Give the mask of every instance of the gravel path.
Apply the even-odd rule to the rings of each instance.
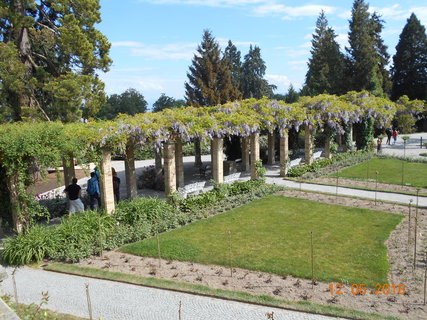
[[[181,293],[115,282],[68,275],[24,267],[17,270],[15,275],[16,279],[19,302],[29,304],[40,300],[42,292],[48,291],[49,295],[48,309],[87,318],[88,314],[85,285],[89,284],[90,295],[93,308],[93,318],[97,319],[101,317],[106,320],[130,320],[134,319],[155,320],[178,319],[178,310],[179,302],[182,301],[182,320],[210,320],[214,319],[229,320],[258,320],[267,319],[266,313],[274,312],[274,319],[281,320],[317,320],[338,319],[329,317],[309,314],[218,299]],[[9,276],[3,283],[3,289],[6,294],[13,295],[12,277],[10,275],[13,270],[12,268],[6,268]]]

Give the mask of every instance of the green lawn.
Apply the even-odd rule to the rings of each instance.
[[[376,179],[376,171],[378,171],[378,182],[392,184],[402,184],[402,163],[404,163],[404,184],[409,184],[415,187],[427,188],[427,163],[419,163],[411,162],[395,159],[386,159],[374,158],[349,168],[347,168],[339,172],[339,177],[354,179]],[[334,173],[332,177],[337,176]]]
[[[310,241],[310,232],[313,231],[313,237],[315,261],[315,278],[325,281],[347,281],[351,283],[364,283],[371,286],[378,282],[387,283],[388,266],[386,248],[384,244],[390,233],[401,220],[401,216],[378,211],[332,205],[311,201],[279,196],[269,196],[233,210],[160,235],[161,254],[163,258],[197,262],[209,264],[229,265],[231,257],[231,266],[280,274],[287,274],[307,278],[311,278]],[[122,247],[121,251],[133,254],[157,257],[157,241],[152,238]],[[229,230],[231,234],[231,255],[230,251]]]

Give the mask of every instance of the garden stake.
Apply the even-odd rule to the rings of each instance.
[[[180,300],[179,302],[179,307],[178,312],[179,320],[183,319],[181,318],[182,308],[182,304]]]
[[[367,185],[369,188],[369,174],[370,164],[368,160],[367,165]]]
[[[92,312],[92,308],[90,296],[89,291],[89,284],[87,283],[85,284],[86,288],[87,304],[88,305],[89,319],[91,320],[93,319]]]
[[[418,213],[418,202],[419,188],[417,188],[417,196],[416,207],[415,224],[415,230],[414,241],[415,239],[414,248],[414,255],[413,266],[413,270],[415,270],[416,260],[417,242],[417,231]]]
[[[314,289],[314,260],[313,243],[313,233],[312,231],[310,232],[311,238],[311,260],[312,282],[312,289]]]
[[[409,208],[408,226],[408,248],[409,250],[410,238],[410,230],[411,214],[411,204],[413,200],[411,198],[408,206]]]
[[[336,183],[336,202],[338,202],[338,192],[339,178],[339,174],[337,170]]]
[[[376,173],[376,178],[375,193],[375,207],[377,204],[377,190],[378,180],[378,176],[379,172],[378,171],[374,172]]]
[[[20,303],[18,302],[18,298],[17,287],[15,277],[15,273],[17,269],[17,267],[15,267],[12,273],[12,279],[14,291],[15,300],[16,304]]]
[[[159,268],[161,268],[161,258],[160,243],[158,232],[156,234],[157,247],[158,255]]]
[[[232,239],[231,236],[231,232],[229,229],[228,233],[229,237],[229,257],[230,273],[232,278],[233,276],[232,262],[231,251],[232,248],[231,243]]]
[[[426,295],[427,279],[427,251],[426,253],[426,257],[425,259],[426,263],[425,268],[424,283],[424,305],[426,305]]]

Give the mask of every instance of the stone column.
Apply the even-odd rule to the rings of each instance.
[[[177,187],[184,187],[185,183],[184,178],[184,173],[183,152],[183,147],[181,138],[178,138],[175,144],[175,156],[176,176],[176,181]]]
[[[243,137],[242,140],[242,171],[246,172],[250,170],[250,143],[249,138],[245,137]]]
[[[212,141],[212,168],[213,180],[217,182],[218,183],[223,183],[223,140],[222,138],[214,137]]]
[[[155,159],[155,163],[156,181],[160,178],[163,169],[162,164],[162,151],[158,149],[156,145],[154,147]]]
[[[306,127],[305,125],[305,164],[312,164],[313,162],[313,144],[312,127],[311,125],[307,125]]]
[[[72,178],[76,177],[75,170],[73,154],[70,154],[67,156],[62,157],[63,169],[64,181],[64,185],[67,186],[71,184],[72,182]]]
[[[289,137],[287,136],[283,136],[285,137],[280,137],[280,175],[284,177],[285,176],[286,176],[288,171],[289,151]],[[285,134],[288,135],[288,133],[286,130]]]
[[[330,158],[328,159],[332,158],[331,149],[331,142],[332,140],[330,136],[326,135],[325,144],[325,158]]]
[[[268,159],[267,164],[270,165],[274,165],[275,163],[275,134],[274,130],[271,134],[269,131],[268,136]]]
[[[135,166],[134,148],[134,144],[132,141],[128,141],[126,145],[125,169],[126,181],[126,186],[127,198],[130,199],[135,198],[137,195],[137,186]]]
[[[111,214],[115,209],[115,205],[113,187],[113,183],[111,165],[111,154],[110,150],[104,149],[102,150],[101,171],[101,193],[102,207],[106,210],[107,214]]]
[[[7,176],[6,181],[7,186],[9,193],[11,209],[13,228],[16,232],[21,233],[23,228],[21,219],[20,218],[21,207],[20,206],[18,187],[18,183],[19,183],[17,174],[14,174],[10,176]]]
[[[164,165],[165,187],[165,191],[166,197],[171,196],[177,190],[176,185],[176,178],[175,155],[175,141],[169,141],[164,144],[164,151],[163,149],[164,157]]]
[[[251,154],[250,152],[251,166],[250,165],[251,170],[251,179],[259,179],[258,175],[256,171],[255,163],[260,159],[260,155],[259,136],[259,132],[258,132],[251,134],[250,141]]]

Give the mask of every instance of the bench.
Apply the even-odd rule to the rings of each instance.
[[[203,190],[204,186],[205,188],[206,181],[202,181],[204,182],[198,182],[187,185],[183,187],[178,188],[178,191],[180,194],[184,199],[188,197],[189,195],[199,193]]]
[[[296,158],[298,159],[295,159],[289,162],[289,168],[291,168],[297,166],[301,163],[302,159],[300,158]]]
[[[224,176],[224,183],[231,183],[238,180],[240,178],[241,172],[236,172],[238,173],[229,174],[231,175]]]
[[[321,157],[322,151],[317,151],[319,152],[315,152],[313,155],[313,158],[314,160],[322,158]]]

